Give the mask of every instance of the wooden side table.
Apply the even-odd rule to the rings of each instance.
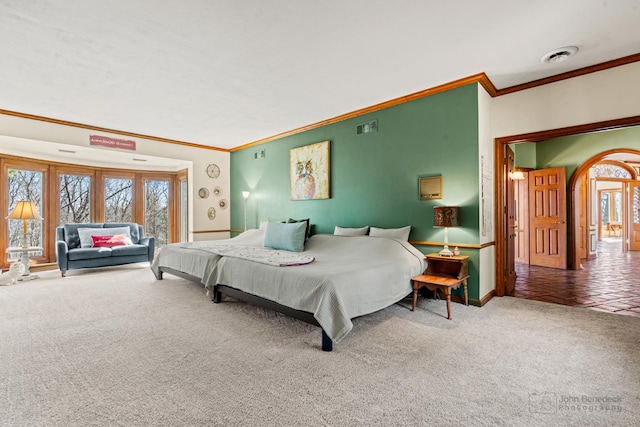
[[[412,311],[415,311],[417,301],[418,291],[423,287],[435,292],[439,290],[443,291],[446,297],[447,313],[447,319],[451,319],[451,289],[457,289],[462,283],[464,291],[465,305],[468,305],[468,301],[467,278],[469,277],[468,270],[468,256],[456,256],[448,257],[437,254],[429,254],[425,256],[428,263],[427,269],[423,275],[412,278],[413,284],[413,298]]]

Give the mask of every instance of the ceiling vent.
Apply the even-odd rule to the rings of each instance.
[[[556,49],[547,53],[541,57],[540,61],[544,63],[554,63],[561,62],[576,54],[578,51],[578,47],[574,46],[569,46]]]

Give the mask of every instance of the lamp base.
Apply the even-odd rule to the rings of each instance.
[[[454,255],[454,253],[447,247],[445,248],[439,252],[439,255],[442,256],[450,257]]]
[[[21,276],[16,280],[21,281],[28,281],[40,278],[35,274],[28,274],[26,275]]]

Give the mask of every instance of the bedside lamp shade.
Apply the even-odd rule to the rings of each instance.
[[[457,206],[444,206],[440,207],[434,207],[434,227],[456,227],[461,226],[461,220],[460,222],[461,214],[461,208]]]
[[[461,226],[461,208],[457,206],[442,206],[440,207],[434,207],[434,227],[439,228],[445,228],[444,241],[444,246],[443,250],[439,252],[440,255],[445,256],[453,256],[453,252],[448,249],[448,227],[457,227]]]

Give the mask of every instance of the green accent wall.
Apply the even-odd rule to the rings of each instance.
[[[242,191],[250,191],[247,207],[247,228],[258,228],[261,221],[310,218],[313,233],[332,233],[336,225],[346,227],[376,226],[387,228],[412,225],[410,241],[443,241],[443,229],[433,228],[433,206],[458,205],[462,207],[462,227],[449,229],[449,241],[453,243],[479,244],[479,211],[478,86],[473,84],[325,126],[231,153],[231,229],[238,230],[244,229],[244,215]],[[290,200],[289,154],[290,149],[330,140],[330,199],[295,201]],[[418,190],[418,177],[442,175],[444,197],[440,200],[420,201]],[[462,254],[470,256],[469,297],[479,299],[478,274],[479,250],[461,250]],[[356,125],[376,119],[379,131],[356,136]],[[422,246],[422,252],[436,252],[439,248]],[[256,158],[255,153],[264,151],[264,158]]]
[[[580,165],[590,158],[600,153],[618,148],[624,148],[640,150],[640,126],[579,135],[569,136],[552,139],[536,143],[536,168],[539,169],[566,166],[567,183]]]
[[[520,143],[510,145],[510,146],[514,152],[514,167],[519,168],[527,168],[536,169],[536,143]]]

